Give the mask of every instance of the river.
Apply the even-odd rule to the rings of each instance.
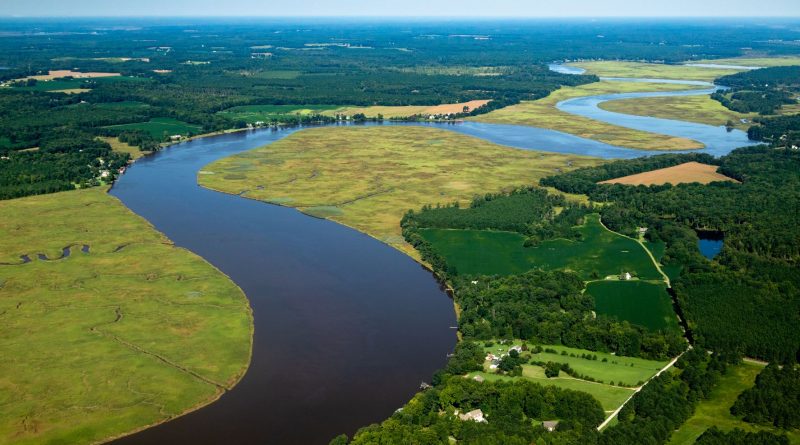
[[[121,444],[193,443],[282,444],[324,444],[339,432],[353,433],[357,428],[386,418],[414,394],[420,384],[443,366],[456,341],[453,304],[430,273],[407,256],[374,239],[332,222],[310,217],[291,209],[208,190],[197,185],[197,172],[215,160],[271,143],[297,131],[265,129],[196,139],[169,148],[134,163],[110,192],[175,242],[205,258],[233,279],[244,290],[254,311],[255,329],[253,356],[248,372],[237,386],[207,407],[115,442]],[[614,158],[629,158],[657,153],[617,147],[556,131],[530,127],[466,122],[458,124],[397,124],[393,125],[433,125],[513,147]],[[704,151],[718,155],[748,143],[745,133],[704,125],[611,113],[598,108],[597,103],[620,97],[611,95],[561,102],[561,110],[635,128],[651,125],[661,133],[697,139],[709,146]],[[656,93],[660,95],[708,94],[697,90],[690,92]],[[649,93],[631,93],[624,97],[648,97]]]

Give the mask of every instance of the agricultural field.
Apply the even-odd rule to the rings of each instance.
[[[368,117],[377,117],[379,114],[386,118],[399,118],[417,115],[455,114],[464,112],[464,107],[471,111],[490,102],[490,100],[473,100],[473,101],[451,104],[447,104],[432,106],[380,106],[358,107],[342,107],[327,111],[322,114],[333,116],[337,114],[351,116],[357,114],[363,114]]]
[[[522,273],[534,268],[568,270],[576,272],[585,280],[595,280],[628,272],[636,278],[648,280],[659,280],[663,278],[642,246],[634,240],[612,232],[603,227],[597,214],[588,215],[585,225],[575,228],[581,235],[581,241],[562,239],[547,240],[534,247],[524,247],[525,237],[519,233],[481,230],[420,229],[420,234],[461,274],[509,275]]]
[[[498,124],[527,125],[556,130],[618,146],[640,149],[683,150],[704,148],[700,142],[686,139],[629,129],[559,111],[555,106],[561,101],[577,97],[616,93],[662,91],[678,91],[696,89],[698,86],[627,82],[602,81],[575,87],[564,87],[555,91],[546,97],[535,101],[526,101],[485,114],[469,118],[469,120]]]
[[[503,190],[536,183],[538,179],[558,171],[599,164],[599,160],[586,157],[512,149],[449,131],[424,127],[384,126],[380,127],[332,127],[303,130],[271,145],[217,161],[205,167],[198,178],[200,185],[213,189],[273,203],[291,206],[311,215],[328,218],[368,234],[399,249],[418,259],[418,254],[401,236],[400,220],[407,210],[419,208],[426,204],[459,202],[466,205],[475,194]]]
[[[697,162],[688,162],[674,166],[602,181],[601,184],[653,185],[692,183],[697,183],[706,184],[719,181],[740,182],[717,172],[718,166],[699,163]]]
[[[757,113],[740,113],[729,109],[707,95],[701,96],[671,97],[660,97],[625,99],[604,102],[598,105],[602,109],[613,112],[693,122],[715,126],[723,126],[730,122],[737,128],[745,130],[751,125],[753,118],[758,116]]]
[[[568,65],[585,69],[587,74],[594,74],[601,77],[655,78],[682,80],[695,80],[712,82],[716,78],[734,73],[738,70],[730,69],[710,68],[681,65],[652,63],[612,61],[595,61],[591,62],[583,62],[569,63]]]
[[[145,153],[141,151],[139,147],[130,145],[130,144],[121,141],[115,137],[99,137],[99,138],[110,145],[113,151],[121,153],[126,153],[130,155],[133,160],[137,159],[145,155]]]
[[[69,70],[51,70],[47,72],[49,74],[29,76],[22,80],[33,79],[40,81],[48,81],[61,78],[70,77],[77,79],[82,79],[97,78],[121,76],[121,73],[109,72],[80,72]]]
[[[780,434],[787,432],[776,428],[748,423],[736,418],[730,413],[730,409],[740,394],[754,385],[756,377],[765,367],[760,364],[749,362],[744,362],[737,365],[729,367],[726,375],[722,376],[716,387],[712,390],[710,398],[699,402],[693,415],[673,434],[669,443],[671,445],[691,445],[707,429],[714,426],[724,431],[729,431],[736,428],[751,432],[764,431]],[[789,431],[787,435],[792,445],[800,444],[800,431]]]
[[[149,122],[144,122],[108,126],[103,128],[108,128],[120,130],[140,130],[148,132],[155,138],[160,139],[166,136],[177,135],[187,136],[188,135],[194,135],[202,132],[202,126],[191,124],[171,118],[152,118]]]
[[[594,297],[596,312],[640,325],[652,330],[673,329],[679,329],[677,317],[672,306],[671,299],[663,283],[654,283],[636,280],[630,281],[607,280],[589,282],[585,291]]]
[[[0,202],[0,317],[3,327],[0,343],[3,373],[0,379],[0,442],[21,444],[56,443],[96,443],[158,423],[210,403],[237,383],[248,366],[251,351],[252,315],[244,294],[231,280],[195,254],[177,247],[99,187]]]
[[[305,115],[320,114],[324,112],[341,108],[339,105],[250,105],[246,106],[238,106],[219,112],[221,114],[233,119],[242,119],[248,123],[263,122],[270,122],[271,120],[291,115]]]

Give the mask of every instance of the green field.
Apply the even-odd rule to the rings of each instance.
[[[148,82],[152,80],[142,77],[114,76],[109,77],[99,77],[88,79],[57,79],[46,81],[38,81],[35,86],[13,87],[15,90],[26,91],[37,91],[54,92],[62,90],[72,90],[85,88],[82,85],[87,81],[99,84],[104,83],[129,82]]]
[[[0,264],[0,370],[0,443],[32,444],[51,443],[96,443],[164,421],[211,402],[236,383],[248,367],[251,349],[252,317],[245,295],[231,280],[195,254],[176,246],[99,187],[12,200],[0,201]],[[71,255],[59,260],[63,247],[72,246]],[[33,261],[21,264],[20,255],[28,255]],[[40,252],[53,260],[38,260]],[[81,245],[89,245],[89,252],[81,252]]]
[[[582,234],[582,242],[563,239],[548,240],[535,247],[523,247],[525,237],[518,233],[478,230],[423,229],[419,232],[461,274],[508,275],[522,273],[533,268],[570,270],[577,273],[586,280],[598,279],[627,272],[642,279],[655,280],[663,279],[644,249],[634,240],[609,231],[600,222],[598,214],[588,215],[585,225],[575,228]]]
[[[244,191],[246,197],[294,207],[306,213],[334,220],[368,234],[401,250],[415,258],[419,255],[401,236],[400,220],[409,209],[418,209],[426,204],[460,202],[466,205],[474,195],[504,190],[535,183],[542,177],[561,171],[599,164],[599,159],[577,156],[512,149],[453,132],[434,128],[388,127],[332,127],[303,130],[268,146],[223,159],[206,166],[197,178],[200,185],[225,192],[238,194]]]
[[[527,101],[467,119],[491,123],[517,125],[528,125],[560,131],[618,146],[640,149],[681,150],[704,148],[702,144],[696,141],[630,129],[571,114],[557,109],[557,103],[571,98],[614,93],[641,92],[676,91],[694,89],[699,87],[686,85],[627,82],[602,81],[575,87],[563,87],[544,98],[534,101]]]
[[[539,345],[544,348],[556,350],[556,354],[544,352],[532,355],[532,360],[567,363],[578,372],[599,381],[595,382],[574,378],[562,372],[556,378],[547,378],[540,366],[528,364],[522,366],[523,370],[521,377],[512,377],[496,374],[490,367],[490,362],[486,361],[482,372],[469,372],[469,377],[479,375],[488,380],[513,380],[523,378],[544,385],[556,386],[561,388],[585,392],[596,398],[607,412],[615,410],[633,394],[634,388],[640,382],[646,381],[666,365],[666,362],[648,360],[631,357],[618,357],[611,354],[566,347],[558,345]],[[499,356],[508,351],[513,344],[504,344],[495,343],[491,346],[484,346],[485,351]],[[579,357],[583,354],[596,355],[598,360],[589,360]],[[610,385],[613,380],[616,385]],[[568,355],[561,355],[564,351]]]
[[[154,137],[160,139],[165,136],[180,135],[184,136],[198,134],[202,132],[202,126],[191,124],[171,118],[152,118],[149,122],[144,122],[108,126],[103,128],[108,128],[122,130],[140,130],[148,132]]]
[[[695,122],[715,126],[724,126],[729,121],[734,122],[734,126],[745,129],[750,126],[753,118],[757,116],[757,113],[739,113],[728,109],[707,95],[702,96],[668,97],[636,98],[603,102],[598,106],[605,110],[621,113]],[[743,118],[747,122],[742,122]]]
[[[588,284],[586,292],[594,296],[596,313],[607,315],[655,330],[670,329],[679,329],[678,322],[668,293],[664,284],[641,281],[620,281],[596,281]]]
[[[710,398],[699,402],[692,417],[673,434],[669,445],[691,445],[708,428],[715,426],[722,430],[727,431],[737,428],[747,431],[767,431],[782,435],[784,431],[771,427],[751,424],[740,420],[730,414],[730,408],[741,393],[754,385],[756,377],[763,369],[763,365],[745,362],[738,365],[729,367],[727,374],[722,377],[712,392]],[[791,443],[795,445],[800,444],[800,431],[795,430],[787,433]]]
[[[779,66],[800,65],[800,57],[794,56],[768,57],[757,57],[746,56],[742,57],[721,59],[708,59],[692,61],[686,63],[712,64],[745,66],[756,67],[772,67]]]
[[[270,122],[270,120],[298,114],[302,115],[319,114],[323,112],[337,109],[342,106],[336,105],[249,105],[247,106],[238,106],[225,110],[219,113],[233,119],[242,119],[249,123],[261,122]]]

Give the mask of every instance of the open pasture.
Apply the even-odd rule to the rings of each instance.
[[[154,137],[160,139],[165,136],[178,135],[186,136],[198,134],[202,132],[202,126],[191,124],[171,118],[154,118],[147,122],[114,125],[103,128],[108,128],[120,130],[140,130],[148,132]]]
[[[644,249],[634,240],[609,231],[600,223],[599,215],[594,214],[587,217],[585,224],[576,228],[581,237],[580,241],[557,239],[545,241],[534,247],[524,247],[525,237],[519,233],[478,230],[421,229],[419,233],[461,274],[509,275],[521,273],[534,268],[566,270],[573,271],[586,280],[594,280],[627,272],[641,279],[658,280],[662,278]]]
[[[34,444],[45,443],[98,443],[169,419],[213,401],[240,379],[249,364],[253,320],[245,295],[230,279],[193,253],[177,247],[99,187],[0,202],[0,317],[3,326],[0,338],[0,369],[0,443]]]
[[[652,330],[679,329],[677,317],[672,307],[671,299],[663,283],[653,283],[637,280],[631,281],[617,280],[594,281],[587,285],[586,292],[594,297],[596,312],[648,328]]]
[[[468,112],[486,104],[491,100],[473,100],[467,102],[430,106],[426,105],[418,106],[380,106],[358,107],[342,107],[323,113],[332,116],[337,114],[351,116],[357,114],[363,114],[368,117],[376,117],[380,114],[385,118],[397,118],[406,117],[414,115],[420,115],[424,116],[442,114],[455,114],[464,112],[465,106]]]
[[[653,185],[692,183],[697,183],[706,184],[718,181],[739,182],[733,179],[717,172],[718,166],[699,163],[693,161],[674,166],[602,181],[599,184]]]
[[[332,127],[303,130],[268,146],[220,160],[205,167],[199,176],[200,185],[218,190],[268,202],[295,207],[308,214],[328,218],[354,228],[392,245],[418,259],[418,253],[403,240],[399,223],[405,212],[429,204],[459,202],[466,205],[475,194],[498,191],[536,183],[540,178],[558,171],[598,164],[598,159],[513,149],[445,130],[420,127],[388,127]]]
[[[692,140],[625,128],[564,112],[556,108],[557,103],[571,98],[606,94],[635,92],[679,91],[697,89],[697,86],[670,84],[601,81],[576,87],[563,87],[544,98],[534,101],[526,101],[481,115],[468,118],[476,121],[499,124],[526,125],[551,129],[618,146],[639,149],[682,150],[703,148],[703,144]]]
[[[721,378],[708,399],[701,400],[698,404],[693,415],[673,434],[669,443],[671,445],[689,445],[694,444],[697,438],[707,429],[714,426],[724,431],[728,431],[737,428],[750,432],[766,431],[781,435],[786,433],[792,445],[800,444],[800,431],[787,431],[768,426],[747,423],[735,417],[730,413],[730,409],[740,394],[753,386],[757,375],[764,369],[763,365],[750,362],[744,362],[733,366],[729,366],[727,373]]]

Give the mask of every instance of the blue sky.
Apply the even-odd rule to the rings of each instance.
[[[113,0],[0,0],[0,15],[7,16],[299,16],[360,16],[525,17],[687,17],[693,16],[788,17],[800,17],[800,0],[542,0],[345,0]]]

